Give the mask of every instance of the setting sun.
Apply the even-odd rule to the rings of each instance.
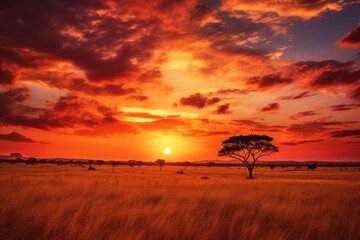
[[[166,148],[163,150],[164,154],[169,155],[173,152],[172,151],[170,148]]]

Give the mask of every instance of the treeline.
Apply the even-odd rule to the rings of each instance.
[[[150,161],[130,160],[126,161],[116,161],[94,160],[50,159],[39,159],[31,157],[32,158],[28,158],[6,159],[0,158],[0,163],[19,164],[46,164],[69,165],[78,165],[82,166],[87,165],[96,165],[100,166],[104,165],[115,166],[122,166],[127,165],[131,167],[151,166],[160,165],[158,164],[169,166],[184,166],[185,168],[191,166],[222,167],[240,167],[244,165],[240,162],[239,163],[233,162],[215,162],[211,161],[207,162],[192,162],[188,161],[176,162],[171,162],[160,159],[152,162]],[[280,161],[278,162],[274,161],[268,162],[262,161],[257,164],[257,167],[269,167],[270,169],[279,168],[285,168],[289,167],[315,169],[318,167],[360,167],[360,162],[320,162],[314,161],[308,162]]]

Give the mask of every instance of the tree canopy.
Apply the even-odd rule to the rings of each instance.
[[[235,159],[239,160],[248,168],[249,172],[249,178],[252,178],[252,171],[255,166],[256,161],[260,158],[264,156],[268,155],[274,152],[278,152],[278,147],[272,144],[273,138],[265,135],[256,135],[250,134],[252,135],[244,135],[232,136],[230,137],[222,143],[223,147],[218,153],[218,156],[228,156]]]

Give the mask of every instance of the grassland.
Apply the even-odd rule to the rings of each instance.
[[[131,168],[127,166],[116,167],[113,172],[110,166],[97,166],[94,172],[78,166],[41,165],[20,165],[0,164],[0,239],[172,239],[341,239],[360,239],[360,172],[358,168],[340,169],[320,168],[314,171],[277,168],[273,170],[266,168],[257,168],[254,172],[256,179],[252,180],[246,179],[247,169],[234,167],[189,167],[182,173],[178,173],[183,167],[164,167],[161,172],[158,167],[143,166]],[[202,179],[205,175],[209,179]]]

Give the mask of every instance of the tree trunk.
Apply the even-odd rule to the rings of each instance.
[[[252,174],[253,169],[252,168],[248,168],[249,174],[249,179],[253,179],[253,175]]]

